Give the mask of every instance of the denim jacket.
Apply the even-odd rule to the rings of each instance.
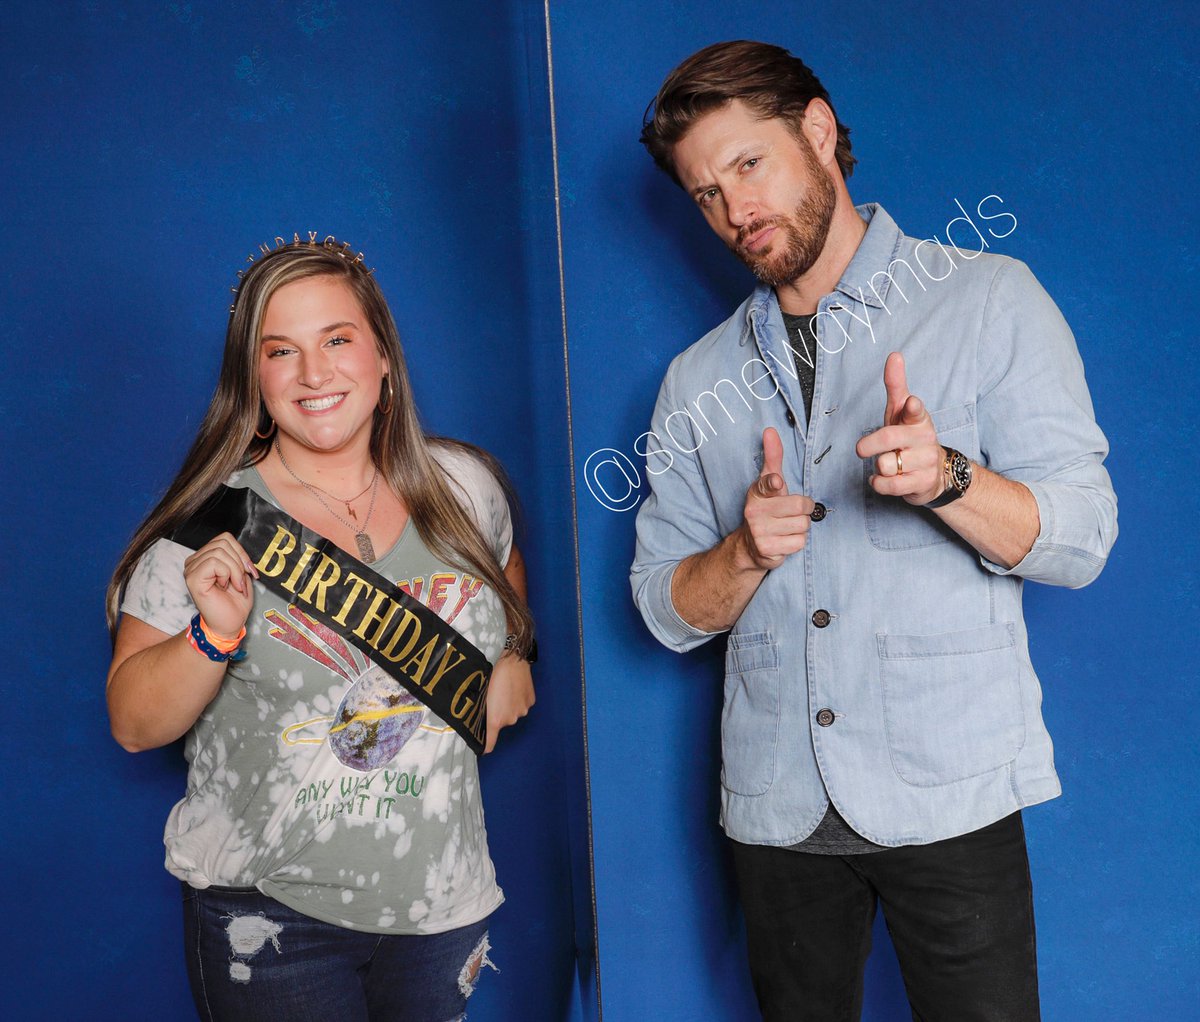
[[[1023,579],[1077,588],[1096,578],[1116,537],[1116,501],[1103,461],[1109,447],[1094,416],[1074,338],[1057,308],[1023,263],[904,236],[881,206],[859,207],[869,228],[835,291],[819,300],[811,422],[805,422],[803,399],[774,290],[761,285],[728,320],[674,359],[665,377],[644,447],[651,491],[639,511],[632,585],[638,607],[653,635],[670,648],[685,652],[715,637],[684,622],[671,603],[672,578],[680,560],[713,546],[742,522],[745,493],[761,471],[763,428],[774,425],[784,442],[784,474],[788,489],[819,501],[806,547],[767,574],[728,636],[722,720],[722,825],[738,841],[785,846],[806,838],[832,803],[859,834],[885,846],[925,843],[965,833],[1060,792],[1022,613]],[[926,403],[942,443],[1031,490],[1040,514],[1040,534],[1024,559],[1008,571],[988,561],[927,510],[872,492],[867,482],[873,463],[855,455],[858,438],[882,426],[884,361],[891,350],[904,353],[909,389]]]

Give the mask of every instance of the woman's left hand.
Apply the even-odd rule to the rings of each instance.
[[[491,675],[486,698],[487,732],[484,752],[489,753],[494,749],[500,730],[517,722],[526,715],[536,701],[530,663],[507,651],[496,663]]]

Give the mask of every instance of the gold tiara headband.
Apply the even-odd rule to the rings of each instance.
[[[363,265],[364,256],[362,252],[353,253],[352,246],[347,242],[340,242],[332,235],[328,235],[318,241],[318,232],[307,231],[307,239],[302,239],[299,233],[294,233],[291,242],[281,236],[274,237],[271,244],[259,243],[260,253],[265,256],[281,249],[305,246],[324,249],[339,256],[352,266]],[[240,284],[230,287],[236,298],[230,308],[231,315],[234,310],[241,282],[247,271],[240,268],[236,273]],[[247,257],[247,263],[253,264],[257,258],[254,252]],[[365,275],[374,274],[374,268],[364,268]]]

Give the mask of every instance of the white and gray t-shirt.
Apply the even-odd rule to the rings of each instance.
[[[252,887],[309,916],[358,930],[427,935],[484,919],[504,900],[487,849],[476,756],[454,731],[353,646],[257,582],[242,662],[230,664],[220,691],[189,731],[184,747],[189,766],[187,793],[169,815],[165,832],[167,870],[194,886]],[[409,522],[396,544],[370,566],[444,618],[494,662],[502,650],[507,627],[502,602],[483,581],[436,558]],[[143,555],[126,589],[121,610],[171,635],[186,629],[195,610],[184,582],[182,565],[190,550],[164,538]],[[489,470],[463,451],[433,450],[503,565],[511,548],[511,523],[505,494]],[[247,469],[228,481],[274,502],[257,470]],[[346,727],[352,717],[369,725]]]

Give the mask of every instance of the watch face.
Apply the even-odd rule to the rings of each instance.
[[[953,487],[961,493],[966,490],[972,479],[972,469],[969,459],[955,450],[950,459],[950,477]]]

